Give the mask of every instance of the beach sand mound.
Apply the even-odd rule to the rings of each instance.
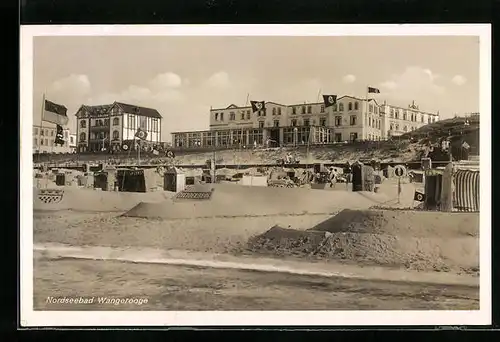
[[[279,256],[297,255],[329,260],[340,260],[353,263],[391,266],[419,270],[448,271],[474,273],[479,269],[479,242],[477,237],[479,229],[477,214],[463,214],[432,212],[415,212],[393,211],[345,210],[337,215],[304,232],[274,227],[262,234],[248,240],[247,247],[249,251]]]
[[[355,192],[342,192],[296,188],[255,187],[232,184],[216,184],[210,199],[206,200],[169,200],[158,203],[140,203],[122,216],[133,217],[171,219],[206,218],[211,217],[242,217],[284,215],[325,214],[333,214],[345,208],[351,208],[366,209],[378,203]]]

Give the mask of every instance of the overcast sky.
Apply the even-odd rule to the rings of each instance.
[[[157,109],[163,116],[163,140],[170,141],[170,132],[175,131],[208,129],[210,107],[219,108],[233,104],[244,106],[249,93],[251,100],[264,100],[287,104],[320,101],[317,93],[365,97],[367,85],[379,88],[382,93],[373,97],[378,100],[405,107],[414,100],[421,110],[435,112],[439,110],[443,118],[451,117],[456,113],[479,112],[479,37],[160,37],[34,37],[34,124],[40,120],[39,110],[43,92],[49,100],[65,105],[69,109],[71,130],[76,130],[74,114],[80,105],[110,104],[115,100]]]

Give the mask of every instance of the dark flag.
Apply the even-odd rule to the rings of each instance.
[[[136,133],[135,136],[137,138],[141,140],[146,140],[147,138],[147,132],[143,130],[140,128],[138,128]]]
[[[336,104],[337,96],[338,95],[323,95],[324,102],[325,108],[327,108]]]
[[[42,120],[48,122],[63,126],[68,124],[67,108],[64,106],[44,99],[44,104],[42,116]]]
[[[265,101],[251,101],[251,103],[252,111],[255,112],[262,110],[265,110]]]
[[[60,125],[56,125],[56,135],[54,143],[57,145],[60,144],[61,146],[64,145],[65,141],[64,140],[63,127]]]
[[[415,191],[414,198],[415,201],[423,202],[425,199],[425,194],[418,191]]]
[[[380,93],[380,90],[377,88],[372,87],[368,87],[368,93]]]

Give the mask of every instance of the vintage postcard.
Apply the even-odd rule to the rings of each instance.
[[[491,44],[490,25],[269,25],[97,26],[21,26],[21,284],[21,326],[152,326],[281,325],[485,325],[491,323],[491,195],[490,188]]]

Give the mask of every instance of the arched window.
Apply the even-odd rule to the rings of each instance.
[[[356,102],[354,104],[354,109],[357,110],[359,109],[359,104],[360,103]]]
[[[348,105],[348,110],[351,111],[353,107],[351,102],[349,102]]]
[[[80,127],[82,128],[86,128],[86,121],[85,120],[81,120],[80,123]]]
[[[82,132],[80,135],[80,141],[83,142],[86,140],[86,134]]]
[[[339,106],[339,111],[344,111],[344,107],[343,103],[340,103]]]
[[[113,125],[119,125],[119,118],[114,118],[113,121]]]
[[[114,130],[112,135],[113,139],[114,140],[118,140],[119,138],[119,132],[118,130]]]

